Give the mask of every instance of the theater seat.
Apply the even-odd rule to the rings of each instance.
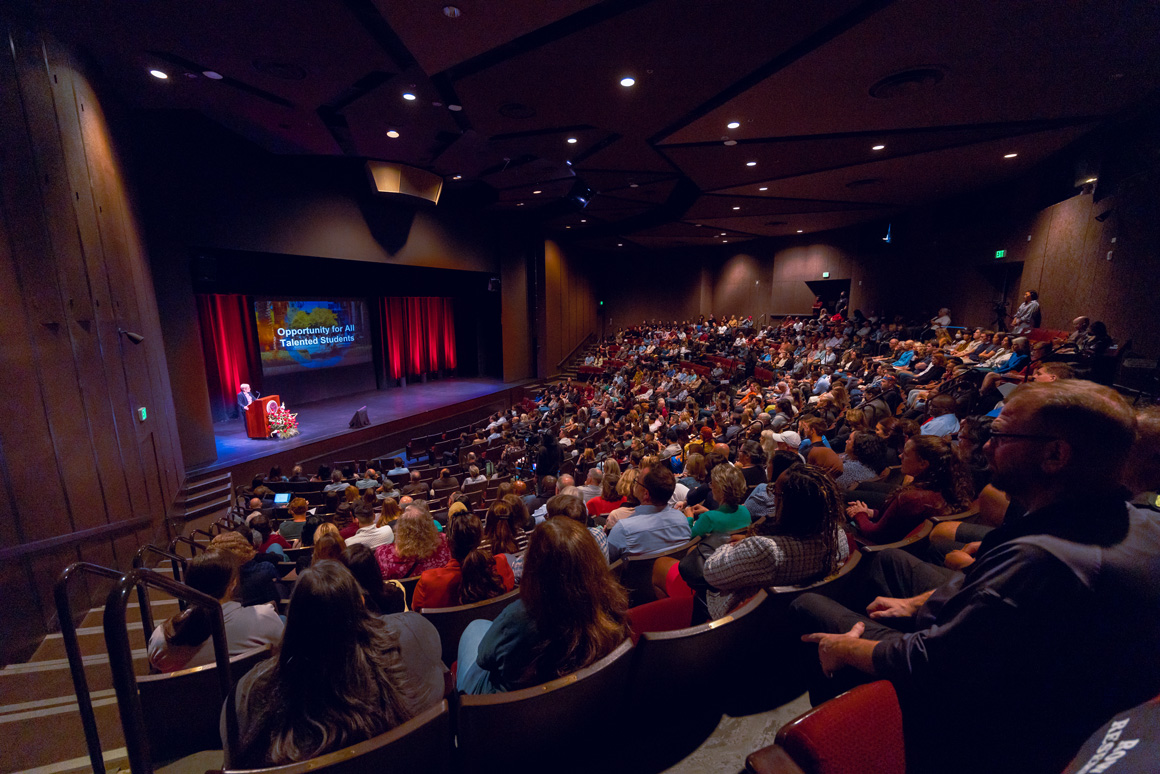
[[[628,611],[629,625],[637,636],[650,632],[666,632],[689,627],[691,623],[694,599],[692,596],[663,599],[637,606]]]
[[[378,774],[410,774],[417,771],[426,774],[449,774],[453,771],[451,719],[448,702],[444,701],[392,730],[371,739],[314,759],[298,763],[258,770],[265,774],[304,774],[316,772],[331,774],[362,774],[369,771]],[[241,771],[226,770],[221,774],[241,774]]]
[[[786,755],[804,774],[905,774],[906,766],[901,712],[893,685],[887,681],[877,681],[853,689],[815,708],[793,720],[779,731],[774,745],[752,753],[746,760],[746,770],[752,774],[775,774],[787,771],[783,766]]]

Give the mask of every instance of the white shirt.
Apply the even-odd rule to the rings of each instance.
[[[345,541],[348,546],[356,544],[363,544],[372,550],[379,546],[389,544],[393,542],[394,538],[393,529],[389,526],[377,527],[371,525],[359,528],[356,533]]]

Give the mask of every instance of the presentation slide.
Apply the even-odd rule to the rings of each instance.
[[[370,326],[366,302],[360,299],[286,299],[256,298],[254,304],[263,376],[282,376],[302,371],[369,363],[373,356],[370,335]]]

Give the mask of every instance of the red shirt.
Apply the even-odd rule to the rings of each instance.
[[[274,545],[278,545],[285,549],[290,549],[291,545],[281,535],[274,531],[257,549],[258,554],[266,553],[270,546]]]
[[[462,582],[462,570],[460,562],[452,558],[445,566],[424,571],[421,575],[415,589],[411,609],[454,607],[460,605],[460,590]],[[505,593],[514,589],[515,585],[514,575],[505,556],[501,554],[494,557],[496,568],[502,582]]]
[[[625,498],[621,497],[615,500],[609,501],[599,496],[589,500],[586,506],[589,516],[594,517],[607,515],[620,506],[625,502]]]

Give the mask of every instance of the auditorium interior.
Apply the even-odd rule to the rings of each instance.
[[[64,568],[79,561],[127,572],[146,545],[162,546],[214,520],[198,482],[224,480],[227,491],[272,467],[374,457],[511,407],[572,368],[579,353],[620,330],[647,323],[750,316],[759,327],[811,312],[816,298],[848,293],[849,310],[924,320],[948,307],[956,326],[990,328],[1035,290],[1045,329],[1068,331],[1078,315],[1102,321],[1127,358],[1155,367],[1160,354],[1160,44],[1160,4],[1100,0],[1082,3],[896,0],[505,0],[150,3],[12,0],[0,8],[6,45],[0,69],[0,335],[8,396],[0,433],[1,704],[0,771],[82,771],[89,759],[72,695],[54,587]],[[264,376],[251,312],[254,299],[357,299],[367,346],[359,365]],[[297,413],[302,436],[253,442],[234,402],[238,383],[247,380]],[[78,619],[106,604],[109,582],[87,575],[65,593]],[[41,739],[47,721],[18,715],[48,706],[74,735],[63,753]],[[106,679],[96,690],[103,733],[120,736],[113,685]],[[51,644],[52,671],[27,668]],[[79,631],[97,641],[100,629],[89,616]],[[370,425],[347,422],[363,407]]]

